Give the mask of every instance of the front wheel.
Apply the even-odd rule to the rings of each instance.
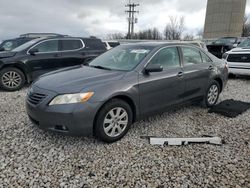
[[[205,96],[203,100],[203,104],[201,104],[205,107],[209,108],[213,106],[217,103],[219,97],[220,91],[220,86],[218,82],[214,80],[209,86],[206,92]]]
[[[131,108],[125,101],[117,99],[112,100],[106,104],[104,106],[100,111],[97,116],[97,118],[95,124],[95,136],[101,140],[105,142],[110,143],[114,142],[120,139],[126,134],[130,127],[132,123],[132,118],[133,114]]]
[[[25,76],[22,71],[16,68],[8,67],[10,68],[6,68],[0,71],[0,87],[4,89],[4,90],[11,91],[15,91],[20,89],[24,86],[25,82]]]

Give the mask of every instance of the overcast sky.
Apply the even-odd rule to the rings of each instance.
[[[68,34],[74,36],[86,36],[93,35],[103,38],[109,33],[115,33],[120,32],[125,34],[127,31],[127,23],[125,11],[125,5],[129,0],[13,0],[0,0],[0,39],[5,39],[15,37],[22,33],[33,32],[52,32],[64,34]],[[187,31],[195,33],[199,29],[203,28],[205,19],[205,12],[207,0],[133,0],[136,2],[140,3],[138,19],[139,21],[135,28],[136,31],[153,27],[157,27],[162,32],[169,20],[169,16],[185,16],[185,23]],[[250,13],[250,0],[248,0],[248,4],[246,9],[246,13]]]

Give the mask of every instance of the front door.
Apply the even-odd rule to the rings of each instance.
[[[184,91],[185,82],[183,72],[181,66],[179,53],[177,47],[164,47],[156,53],[149,63],[154,64],[160,64],[163,68],[163,72],[156,72],[148,74],[140,74],[139,79],[140,104],[140,110],[143,115],[156,111],[161,110],[174,104],[179,103],[183,100],[181,97]]]
[[[31,55],[28,56],[26,63],[30,69],[30,70],[32,73],[32,78],[33,80],[39,76],[45,73],[58,69],[62,67],[62,61],[61,52],[59,52],[59,45],[58,40],[47,40],[49,41],[40,42],[42,43],[36,45],[29,50],[36,49],[37,52],[35,54]]]

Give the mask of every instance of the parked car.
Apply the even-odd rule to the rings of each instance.
[[[41,38],[35,39],[24,44],[15,49],[10,52],[6,52],[0,53],[0,87],[6,90],[11,91],[15,91],[23,87],[25,83],[30,83],[42,74],[55,70],[66,67],[78,65],[85,63],[93,59],[107,50],[100,39],[81,38],[67,37],[54,37],[52,38]]]
[[[121,44],[117,41],[103,41],[103,43],[105,46],[107,50],[109,50],[115,47],[120,45]]]
[[[228,70],[225,62],[217,58],[203,50],[195,46],[184,43],[159,43],[139,43],[123,45],[116,47],[96,58],[87,66],[62,70],[44,75],[39,78],[33,83],[28,92],[26,100],[26,105],[27,113],[31,121],[42,129],[72,135],[86,135],[93,134],[98,138],[106,142],[113,142],[119,140],[126,134],[132,123],[139,119],[147,117],[155,112],[160,111],[181,103],[201,101],[204,106],[210,107],[216,104],[220,93],[226,84],[228,75]]]
[[[219,58],[222,58],[222,55],[226,52],[234,48],[239,44],[242,42],[243,38],[231,37],[222,37],[224,38],[220,38],[213,42],[211,43],[213,44],[207,45],[207,47],[208,51],[214,55]]]
[[[229,73],[232,75],[250,75],[250,38],[249,38],[245,40],[240,44],[239,43],[238,47],[231,50],[223,54],[223,60],[224,58],[227,62],[229,67]]]

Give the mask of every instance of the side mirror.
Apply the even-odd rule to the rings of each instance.
[[[145,73],[147,74],[151,72],[162,72],[163,71],[163,67],[159,64],[149,64],[144,70]]]
[[[0,52],[5,51],[5,48],[1,47],[0,50]]]
[[[29,54],[32,55],[34,55],[40,51],[36,48],[32,48],[34,49],[29,50]]]

